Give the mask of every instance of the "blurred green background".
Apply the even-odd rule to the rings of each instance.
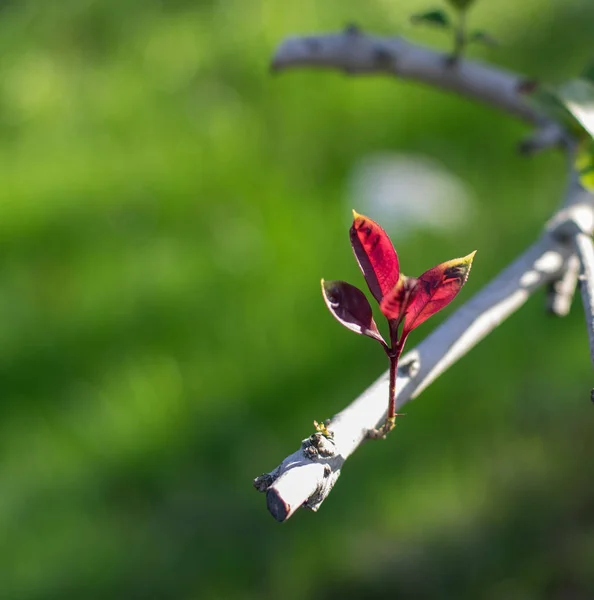
[[[329,417],[366,388],[387,366],[378,346],[339,327],[325,310],[319,288],[320,277],[344,279],[364,286],[347,241],[351,207],[386,220],[406,273],[413,275],[441,261],[479,249],[473,272],[456,305],[466,300],[530,243],[558,203],[565,183],[563,157],[551,151],[528,159],[518,156],[514,147],[529,128],[494,110],[419,84],[380,77],[350,77],[334,72],[296,71],[272,77],[267,67],[275,45],[288,34],[338,30],[350,21],[382,34],[401,34],[446,50],[450,44],[445,33],[411,28],[409,14],[439,5],[438,0],[304,0],[294,4],[269,0],[3,0],[0,4],[0,584],[0,599],[174,599],[594,598],[594,407],[588,399],[593,379],[580,303],[565,320],[545,317],[541,293],[407,407],[408,415],[387,441],[366,445],[349,460],[336,487],[318,514],[301,512],[282,526],[271,518],[251,479],[274,467],[312,431],[312,420]],[[555,82],[575,76],[593,54],[594,2],[574,0],[479,1],[470,16],[471,25],[488,30],[500,43],[499,49],[471,49],[470,55]],[[431,161],[465,192],[462,217],[447,227],[425,226],[422,219],[404,229],[386,201],[378,210],[354,196],[352,178],[365,157],[387,154]],[[454,309],[455,305],[411,335],[411,347]],[[415,184],[393,201],[415,205]]]

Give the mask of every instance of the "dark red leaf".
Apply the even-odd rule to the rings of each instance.
[[[350,237],[353,250],[370,290],[377,301],[381,302],[383,297],[394,288],[399,278],[399,266],[397,254],[386,232],[374,221],[353,211],[354,219],[350,232]]]
[[[386,345],[373,319],[371,307],[363,292],[356,287],[343,281],[322,281],[322,291],[325,302],[333,316],[344,326],[357,333],[368,336]]]
[[[388,320],[400,320],[406,311],[407,308],[413,300],[416,292],[418,279],[401,275],[393,289],[385,295],[380,305],[380,310]]]
[[[458,293],[466,281],[470,270],[475,252],[465,257],[451,260],[443,263],[427,271],[420,276],[415,290],[414,297],[406,310],[402,334],[405,338],[411,330],[417,327],[427,319],[450,303]]]

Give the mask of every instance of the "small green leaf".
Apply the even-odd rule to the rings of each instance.
[[[414,24],[429,25],[441,28],[448,29],[452,27],[450,20],[446,12],[440,9],[432,10],[422,13],[416,14],[411,16],[411,22]]]
[[[527,93],[535,106],[550,117],[559,122],[579,138],[585,135],[594,136],[594,82],[587,79],[580,78],[568,81],[556,87],[537,86],[533,85],[527,86],[525,81],[519,89],[519,93]]]
[[[528,96],[530,104],[571,131],[578,134],[584,130],[560,96],[558,89],[540,84],[534,81],[530,80],[521,83],[518,91]]]
[[[579,123],[588,133],[590,136],[594,136],[594,82],[584,79],[575,79],[564,83],[558,89],[557,94],[561,101],[567,109]]]
[[[478,30],[473,32],[469,36],[468,41],[471,43],[477,43],[492,47],[494,47],[498,45],[497,41],[489,34],[482,30]]]
[[[576,155],[575,166],[579,174],[580,182],[584,188],[591,192],[594,191],[594,140],[590,138],[587,138],[580,144]]]
[[[475,0],[448,0],[449,4],[456,9],[456,10],[461,11],[467,10],[474,1]]]

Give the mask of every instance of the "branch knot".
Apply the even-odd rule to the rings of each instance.
[[[336,446],[333,440],[328,437],[321,432],[316,432],[302,442],[302,449],[305,457],[311,460],[315,460],[319,458],[330,458],[336,456]]]

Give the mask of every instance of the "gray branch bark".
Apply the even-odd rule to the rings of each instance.
[[[556,126],[544,127],[552,122],[536,110],[519,90],[526,78],[512,72],[474,61],[461,60],[452,65],[448,55],[410,42],[400,37],[380,37],[367,35],[352,26],[341,33],[290,37],[283,41],[276,50],[272,62],[273,70],[278,71],[302,67],[314,67],[341,70],[349,74],[380,74],[418,81],[480,101],[543,128],[547,142],[540,140],[535,143],[553,145],[554,132],[562,133],[562,129]]]
[[[594,244],[590,233],[580,231],[574,235],[574,243],[581,267],[579,279],[580,289],[586,320],[591,360],[594,365]]]
[[[549,313],[558,317],[562,317],[567,316],[570,311],[578,281],[580,269],[580,263],[577,256],[573,255],[568,259],[566,267],[564,271],[559,278],[553,281],[548,285],[547,290],[546,308]]]

